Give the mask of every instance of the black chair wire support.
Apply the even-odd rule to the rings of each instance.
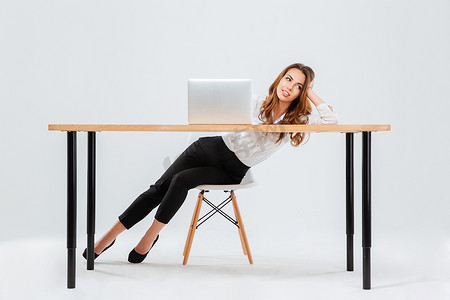
[[[230,196],[219,204],[217,206],[210,201],[205,197],[203,197],[203,201],[211,207],[214,208],[211,210],[200,218],[199,217],[198,222],[200,222],[196,227],[196,229],[214,215],[214,214],[219,213],[226,218],[226,219],[239,228],[238,222],[222,210],[226,205],[232,201],[231,194],[232,191],[224,191],[225,193],[229,192]],[[207,190],[202,190],[203,193],[210,192]]]

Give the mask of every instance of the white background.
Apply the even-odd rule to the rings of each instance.
[[[64,254],[66,227],[66,133],[47,131],[47,124],[187,124],[187,78],[251,78],[255,93],[265,94],[273,80],[283,68],[294,62],[306,63],[316,71],[315,92],[336,109],[340,124],[391,124],[392,132],[372,133],[373,270],[384,263],[376,257],[405,262],[404,269],[420,267],[424,275],[448,280],[450,257],[449,151],[448,131],[450,46],[450,1],[330,1],[127,1],[1,1],[0,9],[0,242],[4,245],[30,239],[60,239],[60,252]],[[345,269],[345,135],[338,133],[312,134],[309,143],[298,148],[287,145],[272,157],[253,168],[259,186],[237,193],[254,255],[297,255],[299,248],[313,248],[315,240],[330,241],[340,253],[323,253],[337,258]],[[163,158],[184,150],[186,139],[185,133],[102,132],[97,134],[97,235],[103,234],[129,204],[163,173]],[[86,133],[78,133],[78,250],[85,248],[86,166]],[[180,211],[162,233],[167,240],[182,248],[196,197],[192,190]],[[355,265],[360,267],[361,134],[355,134]],[[219,244],[206,254],[212,256],[237,237],[235,231],[219,219],[203,234]],[[152,221],[153,211],[149,217],[135,227],[126,247],[131,249]],[[406,280],[400,276],[385,285],[395,285]],[[199,242],[199,252],[208,242]],[[162,238],[159,247],[168,248],[164,243]]]

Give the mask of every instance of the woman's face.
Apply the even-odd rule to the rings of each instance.
[[[281,102],[291,102],[299,96],[300,92],[304,85],[306,78],[303,72],[295,68],[291,68],[293,69],[288,70],[277,86],[277,95]]]

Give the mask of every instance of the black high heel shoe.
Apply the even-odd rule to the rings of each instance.
[[[159,234],[158,234],[150,249],[146,254],[142,255],[136,252],[134,248],[129,254],[128,259],[128,261],[131,263],[140,263],[145,259],[147,255],[150,251],[159,238]]]
[[[106,247],[100,254],[96,254],[94,251],[94,260],[101,254],[111,247],[115,242],[117,240],[113,240],[111,244]],[[83,253],[82,255],[87,261],[87,248],[86,248]]]

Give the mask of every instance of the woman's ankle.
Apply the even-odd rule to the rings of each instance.
[[[107,233],[101,238],[100,238],[94,246],[94,252],[98,254],[99,254],[114,241],[117,237],[117,235],[109,233]]]
[[[139,242],[135,248],[135,251],[139,253],[140,254],[144,254],[148,252],[151,248],[152,245],[156,239],[157,235],[153,237],[152,235],[145,235]]]

